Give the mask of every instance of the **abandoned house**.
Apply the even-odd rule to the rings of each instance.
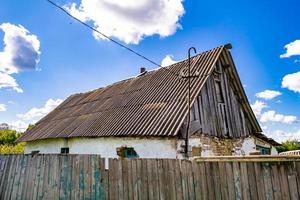
[[[71,95],[64,102],[42,119],[30,130],[24,133],[18,141],[26,141],[25,153],[47,153],[98,154],[103,157],[175,158],[202,156],[237,155],[262,154],[277,154],[275,147],[277,143],[273,140],[263,135],[262,130],[250,106],[239,77],[230,52],[231,45],[224,45],[202,53],[190,58],[191,73],[190,80],[190,106],[188,110],[188,83],[187,78],[188,60],[184,60],[175,64],[150,71],[142,70],[138,76],[117,82],[108,86],[84,93]],[[189,130],[187,126],[189,120]]]

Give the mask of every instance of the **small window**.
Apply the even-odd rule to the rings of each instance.
[[[259,145],[256,145],[256,150],[260,151],[261,155],[270,155],[271,153],[270,148],[263,147]]]
[[[117,155],[121,157],[122,158],[138,158],[138,154],[136,152],[133,147],[119,147],[121,148],[117,148]]]
[[[125,153],[125,157],[128,158],[136,158],[137,156],[137,155],[136,151],[132,148],[126,148]]]
[[[63,148],[61,148],[61,154],[69,154],[69,148],[67,147]]]

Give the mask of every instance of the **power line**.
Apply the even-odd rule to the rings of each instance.
[[[164,67],[163,67],[157,63],[143,55],[132,49],[115,40],[103,33],[86,23],[74,16],[65,9],[54,2],[50,0],[47,0],[48,2],[65,13],[66,14],[75,20],[79,22],[90,29],[96,32],[105,38],[118,45],[122,47],[136,55],[161,68],[166,70],[167,71],[180,78],[182,77],[181,75],[170,70]]]

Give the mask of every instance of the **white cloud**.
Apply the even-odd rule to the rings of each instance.
[[[280,54],[280,58],[286,58],[297,55],[300,55],[300,40],[296,40],[284,46],[285,50],[286,48],[286,53],[285,53],[281,55]]]
[[[184,14],[184,8],[182,2],[184,0],[138,0],[140,1],[132,0],[81,0],[80,6],[75,3],[64,6],[71,14],[84,21],[93,23],[93,27],[110,37],[114,37],[126,43],[138,44],[144,37],[154,35],[156,34],[162,37],[170,36],[175,33],[178,28],[182,28],[179,22],[180,17]],[[98,34],[92,33],[97,40],[104,38]]]
[[[258,93],[257,92],[255,96],[259,98],[266,99],[264,100],[269,100],[281,95],[282,93],[278,91],[270,90],[267,90],[263,91]]]
[[[8,124],[14,129],[21,132],[26,130],[29,124],[33,124],[57,107],[63,100],[59,99],[54,100],[49,98],[43,107],[37,108],[35,107],[30,109],[29,111],[24,114],[17,114],[17,116],[19,119],[9,123]]]
[[[300,71],[295,73],[285,75],[283,78],[282,83],[282,87],[285,88],[286,88],[292,91],[300,93]]]
[[[19,93],[22,93],[23,91],[19,86],[15,79],[10,75],[2,72],[0,70],[0,89],[3,88],[11,88]]]
[[[4,46],[3,51],[0,51],[0,88],[11,88],[19,93],[24,91],[19,87],[16,81],[11,75],[12,74],[17,73],[21,71],[27,70],[36,69],[36,65],[38,64],[40,55],[40,43],[37,37],[29,32],[29,31],[19,24],[18,26],[8,23],[4,23],[0,25],[0,30],[4,31],[4,36],[3,40]]]
[[[261,114],[260,121],[263,122],[280,122],[289,124],[292,123],[297,122],[297,117],[292,115],[288,115],[278,114],[273,110],[269,110],[271,111],[267,111]]]
[[[64,100],[59,99],[55,100],[51,99],[49,99],[45,104],[43,107],[37,108],[36,107],[32,108],[27,112],[24,114],[17,114],[17,117],[21,119],[26,121],[30,121],[35,120],[35,121],[41,118],[47,114],[60,104]]]
[[[0,104],[0,112],[6,111],[6,105],[4,104]]]
[[[256,100],[254,104],[251,104],[251,107],[254,113],[257,117],[259,117],[262,111],[262,109],[268,107],[265,102],[264,102],[257,100]]]
[[[294,132],[288,132],[280,130],[276,130],[272,132],[268,131],[267,130],[264,134],[268,137],[272,137],[271,138],[278,142],[283,142],[289,140],[295,140],[300,141],[300,129],[299,129]]]
[[[16,120],[16,121],[9,123],[9,126],[13,129],[19,132],[21,132],[25,131],[30,123],[22,121],[23,120]]]
[[[4,36],[3,40],[4,44],[4,48],[2,52],[0,52],[0,71],[4,72],[8,74],[18,73],[20,71],[29,69],[35,69],[39,61],[40,53],[39,49],[40,47],[40,43],[37,37],[29,32],[29,31],[19,24],[18,26],[8,23],[4,23],[0,25],[0,29],[4,32]]]
[[[174,60],[173,61],[173,56],[171,55],[166,55],[162,61],[161,62],[161,66],[163,67],[171,65],[177,62],[179,62]]]

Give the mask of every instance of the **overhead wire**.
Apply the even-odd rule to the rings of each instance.
[[[159,64],[150,59],[138,52],[119,42],[105,34],[101,32],[95,28],[86,23],[73,15],[64,8],[60,6],[51,0],[47,0],[48,2],[54,6],[62,11],[70,17],[77,21],[88,28],[99,34],[110,41],[116,44],[129,51],[147,61],[159,67],[180,78],[184,77],[182,75],[172,71],[165,67],[163,67]]]
[[[189,72],[187,76],[184,76],[175,72],[172,71],[165,67],[163,67],[159,64],[150,59],[138,52],[121,43],[105,34],[81,20],[74,16],[64,8],[60,6],[51,0],[47,0],[48,2],[65,13],[66,14],[73,19],[77,21],[88,28],[99,34],[110,41],[120,46],[134,54],[147,61],[165,70],[179,78],[179,80],[186,80],[187,77],[188,81],[188,112],[191,106],[190,105],[190,78],[194,78],[199,77],[208,76],[212,73],[200,75],[190,75],[190,53],[189,56],[189,61],[188,59],[189,65]],[[187,135],[188,137],[189,128],[187,128]],[[187,150],[188,141],[186,144],[186,152]],[[188,119],[188,126],[190,123],[190,119]]]

